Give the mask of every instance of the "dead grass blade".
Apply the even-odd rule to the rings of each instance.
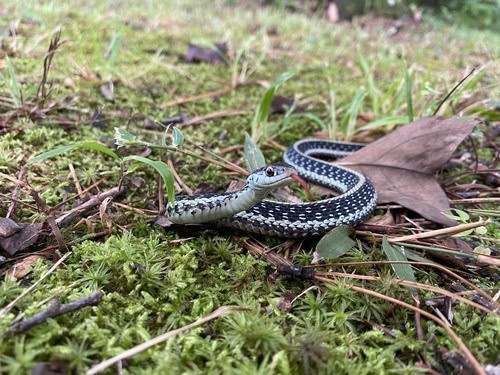
[[[450,90],[446,96],[445,96],[436,109],[433,114],[433,116],[436,116],[443,105],[458,88],[478,69],[478,66],[474,66],[468,74],[453,87],[451,91]]]
[[[488,221],[480,220],[478,222],[472,223],[462,224],[455,226],[421,233],[405,236],[388,238],[388,242],[393,243],[412,241],[413,240],[427,238],[434,238],[438,236],[447,235],[453,235],[469,230],[483,226],[488,223]]]
[[[51,41],[49,46],[48,51],[44,59],[43,66],[43,72],[41,81],[37,91],[37,106],[31,111],[33,112],[37,110],[43,109],[45,103],[50,96],[51,90],[48,91],[46,85],[49,72],[53,58],[55,54],[58,50],[61,45],[65,43],[65,40],[61,41],[61,30],[58,30],[54,37]]]
[[[229,313],[239,311],[245,311],[249,309],[238,306],[222,306],[210,314],[190,324],[175,330],[163,334],[123,352],[116,356],[100,363],[92,367],[87,373],[87,375],[91,375],[99,373],[111,366],[122,361],[122,360],[140,353],[154,346],[178,335],[188,330],[199,326],[214,319],[221,317]]]
[[[456,333],[442,320],[427,312],[410,304],[368,289],[363,288],[352,285],[348,285],[350,289],[357,292],[375,297],[406,308],[427,318],[433,321],[442,327],[455,342],[470,362],[478,375],[486,375],[485,371],[478,361]],[[339,283],[334,280],[318,276],[316,276],[315,279],[324,283],[333,285],[337,285]]]
[[[457,294],[438,287],[411,281],[401,279],[397,279],[397,283],[400,285],[414,288],[424,290],[430,291],[444,295],[457,300],[465,304],[478,309],[486,313],[491,314],[493,313],[494,315],[499,316],[497,312],[481,305],[475,302],[469,300]],[[370,276],[353,274],[337,272],[318,272],[317,275],[320,276],[331,276],[345,278],[364,280],[373,281],[380,281],[382,277],[374,276]]]
[[[171,158],[168,158],[167,163],[168,165],[171,169],[174,176],[174,178],[176,181],[188,195],[193,195],[193,190],[182,180],[178,174],[172,161]]]
[[[308,266],[308,268],[333,267],[359,266],[364,265],[401,264],[405,264],[423,266],[436,268],[446,273],[467,285],[474,290],[490,301],[493,301],[493,298],[484,291],[471,282],[452,271],[445,267],[435,263],[429,263],[410,261],[367,261],[365,262],[344,262],[324,264]]]

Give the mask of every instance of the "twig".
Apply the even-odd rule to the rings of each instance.
[[[71,174],[73,180],[78,193],[78,195],[80,199],[84,199],[88,198],[88,194],[84,194],[84,192],[82,188],[75,170],[72,163],[69,163],[69,167]]]
[[[56,270],[61,263],[73,253],[69,252],[61,257],[44,275],[28,288],[23,291],[23,292],[0,311],[0,319],[4,315],[8,313],[19,301],[33,290],[39,284],[52,273]]]
[[[122,203],[116,202],[112,202],[113,206],[114,206],[130,211],[134,212],[141,215],[145,215],[147,211],[147,213],[157,214],[159,212],[156,210],[151,210],[133,207]]]
[[[415,265],[436,268],[443,272],[448,274],[472,288],[476,292],[482,295],[482,296],[490,301],[493,301],[492,297],[488,295],[485,291],[479,288],[473,283],[462,277],[454,272],[443,266],[435,263],[429,263],[410,261],[366,261],[364,262],[347,262],[331,263],[315,265],[307,266],[307,268],[332,267],[341,267],[354,266],[371,265],[394,264],[402,264]]]
[[[70,201],[79,197],[79,194],[74,194],[51,208],[51,212],[52,211],[56,210],[62,206],[66,203]],[[95,187],[96,187],[100,184],[106,179],[104,178],[102,178],[91,185],[82,191],[84,194],[88,192]]]
[[[148,146],[152,148],[166,149],[172,151],[177,152],[194,157],[195,158],[217,165],[226,169],[232,171],[248,176],[249,172],[237,165],[233,163],[227,162],[221,162],[198,154],[184,149],[180,149],[173,147],[167,147],[156,145],[149,144]]]
[[[17,203],[30,208],[31,209],[35,211],[39,211],[39,208],[35,206],[20,200],[7,195],[6,194],[0,193],[0,196],[4,197]],[[8,216],[9,215],[5,216],[8,217]]]
[[[423,341],[424,339],[424,334],[421,322],[421,316],[420,312],[415,312],[415,317],[414,315],[415,320],[415,324],[416,328],[417,336],[418,339]],[[412,295],[414,300],[415,300],[416,307],[420,309],[420,300],[417,295]]]
[[[101,204],[105,199],[109,197],[113,197],[120,194],[125,190],[124,188],[120,189],[117,187],[109,190],[96,195],[92,198],[79,206],[72,209],[66,212],[55,220],[60,229],[68,226],[74,221],[76,217],[93,208]]]
[[[58,244],[59,249],[62,253],[67,250],[66,241],[57,224],[55,217],[51,213],[46,203],[37,191],[33,190],[32,189],[31,194],[36,203],[44,213],[47,221]]]
[[[247,175],[249,174],[249,172],[238,165],[209,150],[204,147],[193,142],[188,140],[185,141],[185,142],[192,145],[215,158],[221,160],[221,161],[230,165],[237,170],[241,171],[242,174]]]
[[[49,46],[48,51],[44,59],[43,66],[43,73],[41,81],[37,91],[38,102],[36,106],[33,111],[40,109],[42,109],[51,92],[46,92],[46,84],[53,57],[59,48],[66,41],[60,41],[61,34],[61,30],[58,30],[54,37],[51,41]]]
[[[163,180],[160,175],[158,178],[158,215],[161,215],[166,212],[165,211],[166,208],[165,203],[163,185]]]
[[[499,316],[499,313],[495,310],[491,310],[488,308],[454,293],[441,288],[421,283],[398,279],[396,282],[400,285],[407,286],[430,291],[444,295],[457,300],[472,307],[474,307],[480,310],[489,314],[493,313],[495,316]],[[380,281],[382,277],[374,276],[360,275],[338,272],[333,272],[318,272],[317,274],[321,276],[332,276],[344,278],[349,278],[362,280],[375,281]]]
[[[473,198],[469,199],[463,199],[449,200],[450,204],[453,205],[471,204],[492,203],[496,203],[500,204],[500,198]]]
[[[5,217],[8,218],[12,215],[15,207],[15,205],[19,196],[21,187],[18,185],[16,185],[13,190],[10,198],[11,202],[10,203]],[[19,172],[19,173],[17,177],[18,180],[22,180],[23,177],[26,169],[23,166]]]
[[[125,359],[140,353],[150,348],[192,328],[194,328],[214,319],[225,315],[231,312],[249,310],[249,309],[236,306],[222,306],[210,314],[190,324],[175,330],[163,334],[125,351],[116,356],[102,362],[92,367],[87,373],[87,375],[91,375],[96,374],[117,363]]]
[[[47,309],[31,317],[13,325],[7,329],[6,333],[10,333],[19,334],[24,332],[35,326],[40,324],[46,321],[50,318],[54,318],[61,315],[89,306],[94,306],[100,303],[103,296],[102,292],[98,291],[93,293],[88,296],[73,302],[61,305],[56,298],[53,299],[51,306]]]

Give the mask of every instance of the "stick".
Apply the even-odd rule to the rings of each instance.
[[[99,291],[93,293],[88,296],[73,302],[62,305],[59,304],[58,300],[54,298],[50,307],[47,309],[25,320],[15,324],[8,328],[7,332],[11,332],[15,334],[19,334],[24,332],[35,326],[36,326],[52,318],[89,306],[94,306],[100,303],[103,296],[103,292]]]
[[[124,187],[120,189],[117,187],[101,193],[95,196],[81,205],[70,210],[65,213],[61,216],[56,219],[56,224],[61,228],[67,227],[74,221],[76,217],[92,208],[101,204],[106,198],[115,196],[122,193],[124,191]]]
[[[11,199],[7,212],[5,217],[8,218],[12,216],[15,206],[15,205],[19,196],[21,187],[18,185],[16,185],[13,191],[10,199]],[[25,170],[24,166],[20,171],[17,177],[18,180],[22,180],[24,176]]]

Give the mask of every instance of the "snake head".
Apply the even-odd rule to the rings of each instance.
[[[288,185],[299,175],[295,168],[288,164],[284,163],[275,163],[256,170],[247,178],[247,185],[258,193],[266,195],[276,188]]]

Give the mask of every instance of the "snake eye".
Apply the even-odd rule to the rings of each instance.
[[[265,173],[267,177],[271,177],[275,175],[275,172],[273,168],[271,167],[267,167],[265,171]]]

